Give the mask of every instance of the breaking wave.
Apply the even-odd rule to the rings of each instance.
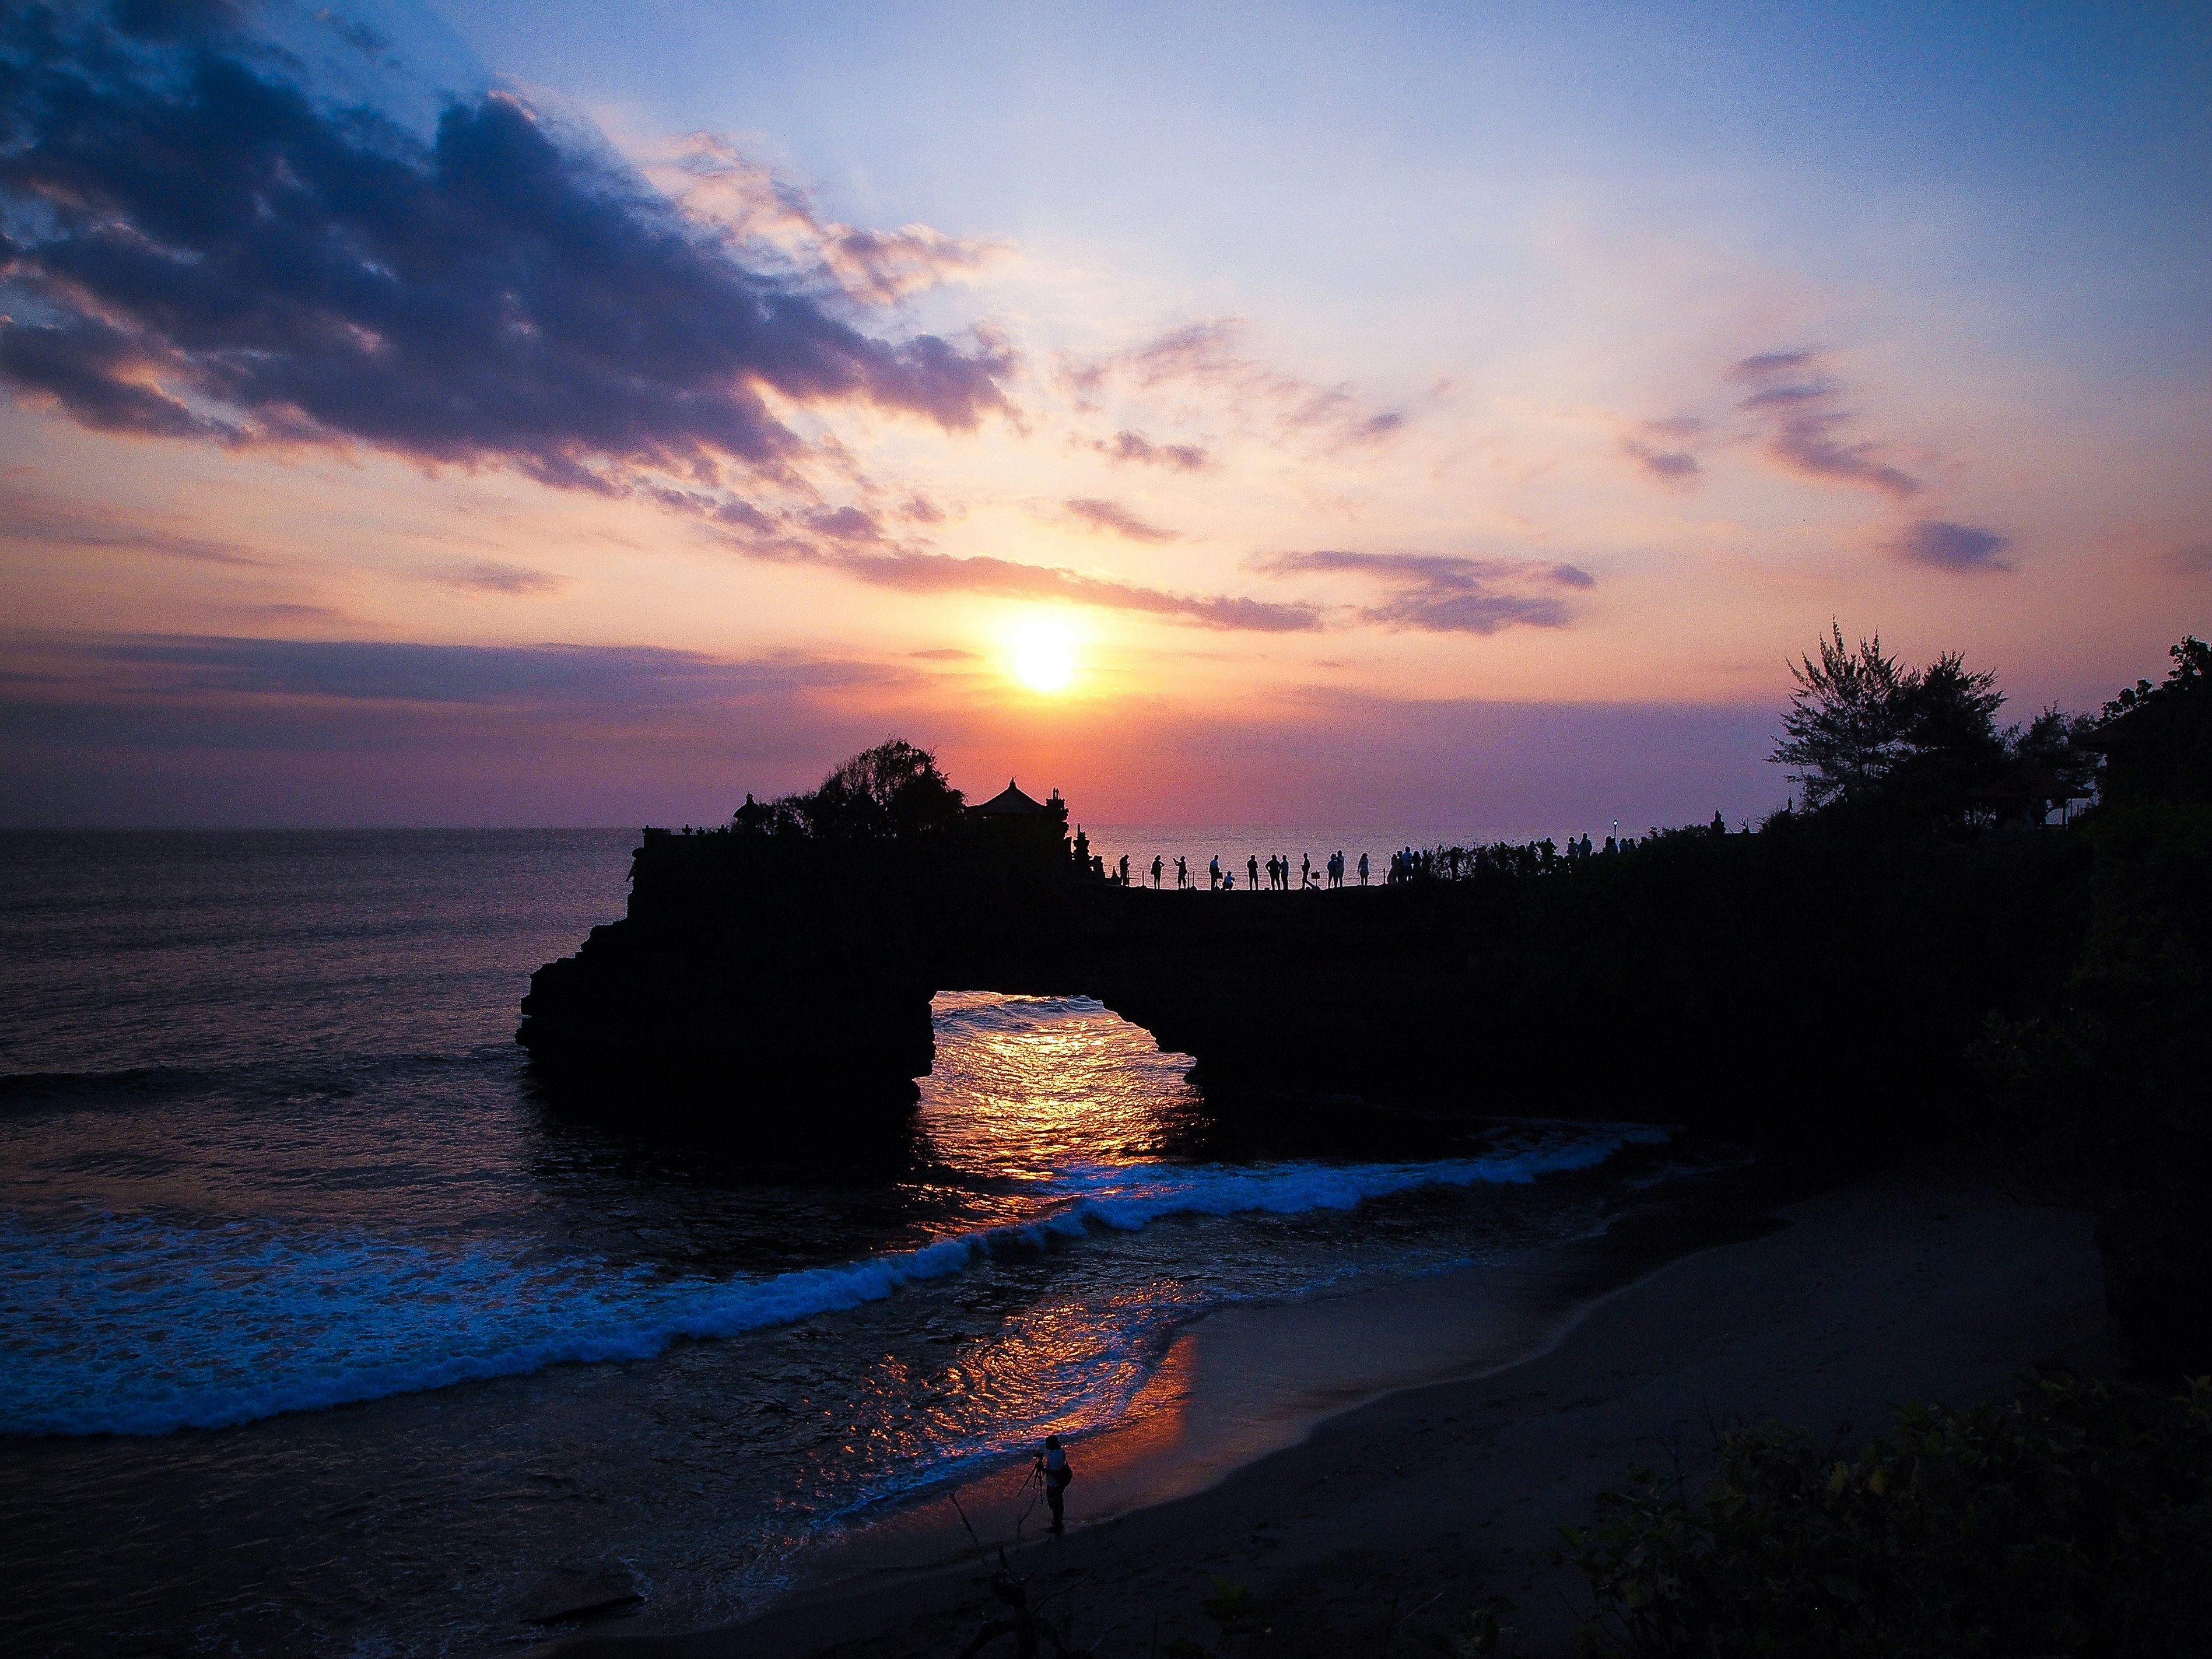
[[[744,1279],[675,1277],[587,1256],[318,1235],[264,1222],[187,1229],[150,1218],[91,1215],[54,1226],[0,1219],[0,1310],[9,1328],[0,1373],[0,1435],[161,1434],[217,1427],[581,1362],[647,1359],[679,1340],[726,1337],[878,1301],[911,1285],[949,1278],[1007,1251],[1042,1249],[1102,1230],[1131,1232],[1169,1218],[1338,1211],[1421,1188],[1528,1183],[1549,1174],[1595,1167],[1630,1143],[1664,1140],[1659,1131],[1609,1127],[1558,1130],[1481,1157],[1419,1163],[1236,1166],[1146,1164],[1074,1169],[1049,1183],[1036,1218],[849,1262]]]

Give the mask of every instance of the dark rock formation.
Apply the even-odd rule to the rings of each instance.
[[[2087,864],[2069,836],[2023,835],[1960,848],[1928,842],[1888,847],[1785,834],[1664,836],[1620,856],[1553,861],[1484,879],[1289,894],[1127,890],[1081,874],[1054,817],[979,819],[921,837],[860,842],[648,831],[635,857],[629,915],[534,975],[519,1037],[548,1075],[585,1077],[600,1092],[650,1082],[654,1101],[686,1103],[732,1126],[800,1106],[828,1114],[910,1102],[933,1056],[928,1003],[939,988],[1089,994],[1198,1061],[1194,1077],[1218,1103],[1341,1095],[1542,1115],[1582,1115],[1826,1136],[1881,1136],[1963,1086],[1962,1055],[1991,1011],[2030,1008],[2047,996],[2079,948]]]
[[[1060,919],[1078,879],[1060,841],[1061,817],[982,821],[910,840],[840,841],[720,832],[687,836],[648,829],[634,856],[628,917],[593,929],[581,950],[534,973],[517,1036],[546,1078],[627,1097],[646,1092],[671,1104],[717,1109],[807,1097],[854,1105],[909,1104],[934,1058],[930,999],[945,985],[1007,983],[1007,989],[1048,984],[1063,956]]]

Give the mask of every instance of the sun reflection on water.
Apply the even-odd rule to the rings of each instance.
[[[1096,1005],[1024,998],[987,993],[951,993],[939,995],[934,1008],[943,1034],[938,1069],[925,1084],[920,1119],[927,1141],[943,1164],[975,1180],[1004,1186],[1008,1197],[1033,1199],[1036,1187],[1078,1170],[1098,1170],[1150,1161],[1169,1153],[1196,1105],[1196,1095],[1182,1079],[1188,1057],[1162,1053],[1147,1033]]]

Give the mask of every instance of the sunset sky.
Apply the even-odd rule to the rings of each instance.
[[[618,823],[714,820],[894,732],[933,747],[970,794],[1057,785],[1093,821],[1580,827],[1757,815],[1788,787],[1765,756],[1797,653],[1833,619],[1918,661],[1949,647],[2001,672],[2012,717],[2099,703],[2212,617],[2212,10],[2172,9],[1681,6],[777,4],[446,0],[428,7],[132,0],[112,7],[8,8],[0,24],[0,822],[34,823]]]

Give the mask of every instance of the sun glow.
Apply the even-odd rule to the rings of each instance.
[[[1073,640],[1066,628],[1048,621],[1025,623],[1013,637],[1012,664],[1015,678],[1030,689],[1042,693],[1055,693],[1065,690],[1073,678],[1076,665]]]

